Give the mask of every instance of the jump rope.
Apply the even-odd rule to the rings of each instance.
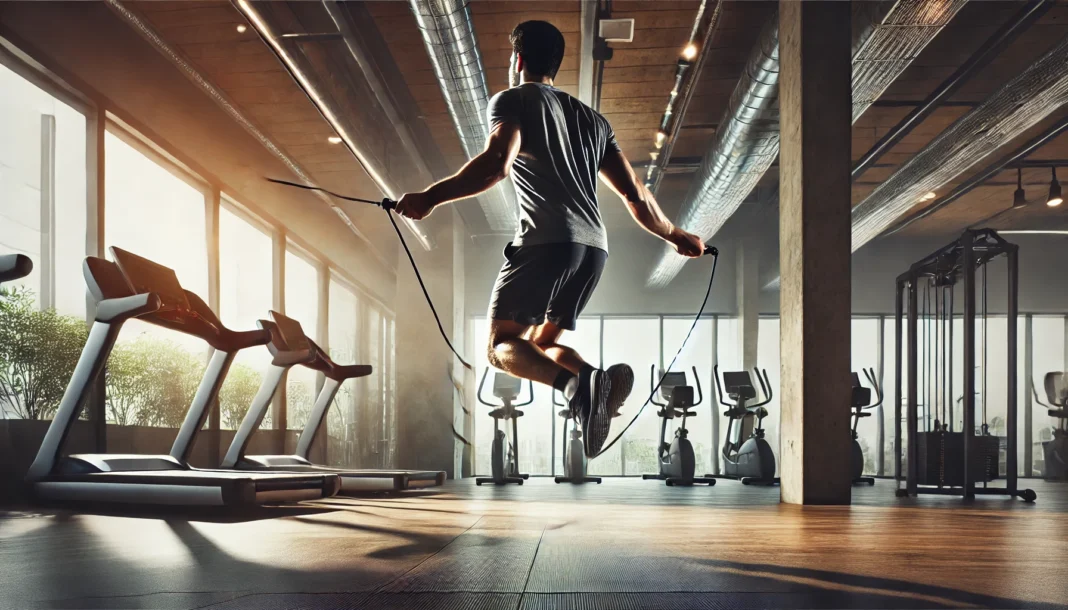
[[[391,199],[374,200],[343,195],[324,188],[277,179],[267,178],[269,182],[305,190],[321,192],[342,200],[378,206],[385,211],[395,232],[401,243],[427,303],[433,315],[441,336],[453,354],[465,369],[474,372],[475,368],[459,354],[445,331],[439,315],[426,287],[413,255],[392,213],[396,209],[397,202]],[[664,370],[659,380],[642,406],[619,434],[599,451],[592,459],[604,454],[619,441],[638,419],[646,407],[652,402],[666,377],[683,351],[704,312],[713,286],[719,255],[718,249],[713,246],[707,246],[703,255],[713,256],[713,262],[705,295],[687,333],[670,363]],[[473,444],[462,436],[452,424],[453,436],[468,446]],[[463,396],[460,386],[450,375],[450,380],[460,396]],[[470,413],[461,397],[461,407],[466,415]]]

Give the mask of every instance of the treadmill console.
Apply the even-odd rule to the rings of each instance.
[[[174,310],[188,312],[192,309],[185,291],[181,286],[174,271],[171,269],[116,247],[110,247],[110,252],[130,288],[137,294],[154,293],[159,296],[162,304],[161,311]]]
[[[272,310],[270,313],[271,319],[275,324],[279,333],[286,346],[288,351],[308,351],[312,349],[311,343],[306,335],[303,331],[301,324],[296,320]]]

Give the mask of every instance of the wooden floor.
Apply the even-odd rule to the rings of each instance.
[[[894,499],[891,482],[855,489],[852,507],[803,508],[778,504],[777,488],[751,488],[726,480],[711,488],[668,488],[655,481],[607,478],[603,485],[557,486],[549,479],[533,479],[521,487],[476,487],[471,480],[449,482],[441,492],[325,501],[298,508],[276,508],[238,519],[217,515],[144,514],[137,516],[23,510],[0,513],[0,608],[252,608],[615,609],[907,607],[1062,607],[1068,600],[1068,484],[1025,481],[1040,494],[1036,504],[990,497],[966,505],[953,498]]]

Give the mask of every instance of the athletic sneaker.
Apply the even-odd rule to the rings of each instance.
[[[608,408],[613,418],[621,416],[620,410],[633,389],[634,377],[633,371],[630,366],[624,363],[611,365],[606,371],[608,377],[610,382],[610,389],[608,397]]]
[[[610,380],[606,372],[598,369],[586,369],[578,375],[578,387],[569,404],[571,411],[579,420],[582,426],[585,455],[590,458],[599,453],[607,438],[611,422],[611,414],[608,408],[608,396],[610,392]]]

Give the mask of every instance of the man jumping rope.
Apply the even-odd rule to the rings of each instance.
[[[688,257],[700,257],[705,249],[700,238],[674,226],[664,215],[651,193],[639,180],[618,145],[609,122],[600,114],[552,84],[564,56],[565,40],[557,28],[544,20],[519,23],[510,36],[513,49],[509,74],[511,88],[497,94],[488,102],[489,134],[484,151],[469,161],[458,173],[420,192],[403,195],[395,211],[411,219],[423,219],[438,205],[481,194],[508,176],[513,180],[519,203],[519,225],[514,239],[503,251],[506,259],[492,290],[488,358],[491,365],[516,377],[532,380],[562,391],[583,428],[586,456],[598,455],[607,438],[610,424],[633,387],[633,372],[627,364],[616,364],[604,372],[587,363],[576,350],[559,344],[563,330],[575,330],[577,319],[594,291],[607,259],[607,239],[596,198],[598,175],[620,196],[638,225],[672,245],[677,252]]]

